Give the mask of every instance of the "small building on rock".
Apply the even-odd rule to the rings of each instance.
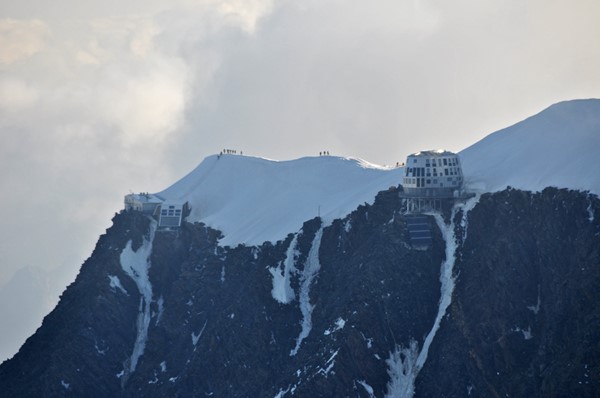
[[[161,204],[160,210],[159,223],[158,227],[179,227],[182,221],[184,209],[186,203],[181,201],[166,201]]]
[[[164,200],[158,196],[153,194],[146,193],[134,194],[133,193],[125,196],[124,201],[125,206],[125,210],[132,210],[139,211],[145,214],[152,215],[152,216],[157,215],[157,211],[160,206]]]
[[[180,227],[186,213],[189,211],[187,202],[183,201],[166,200],[155,194],[142,193],[138,194],[129,194],[124,197],[125,211],[138,211],[153,217],[158,221],[158,228],[173,228]]]

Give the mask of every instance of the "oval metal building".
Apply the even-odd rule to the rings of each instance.
[[[409,155],[405,164],[405,173],[402,184],[406,196],[449,198],[458,197],[463,183],[463,175],[459,157],[456,153],[443,150],[431,150],[429,151],[422,151]]]
[[[441,210],[443,203],[450,200],[460,199],[464,197],[463,187],[464,179],[459,154],[444,150],[429,150],[415,153],[408,156],[405,165],[405,172],[403,177],[401,197],[405,199],[407,212],[412,213],[433,210]]]

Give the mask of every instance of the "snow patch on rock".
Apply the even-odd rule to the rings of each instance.
[[[375,398],[374,391],[372,387],[363,380],[357,380],[356,382],[362,386],[369,395],[369,398]]]
[[[409,398],[413,397],[414,391],[414,382],[419,370],[416,364],[419,353],[416,340],[411,340],[408,347],[396,346],[396,349],[390,353],[390,357],[386,361],[388,368],[388,373],[390,380],[387,385],[387,389],[386,398]]]
[[[132,251],[132,241],[129,241],[121,253],[120,258],[120,263],[123,270],[135,283],[140,294],[140,298],[138,314],[136,323],[137,329],[137,334],[132,353],[125,366],[126,371],[124,381],[125,382],[129,374],[135,371],[139,359],[144,353],[151,317],[150,306],[152,300],[152,286],[149,279],[150,257],[152,250],[152,244],[157,225],[155,221],[151,221],[149,235],[144,239],[140,248],[136,251]]]
[[[110,275],[108,275],[109,281],[109,286],[114,290],[118,289],[123,293],[128,296],[128,292],[124,288],[122,285],[118,276]]]
[[[334,327],[329,329],[325,330],[324,335],[329,335],[339,330],[343,329],[346,323],[345,319],[339,318],[335,321],[335,323]]]
[[[278,266],[269,268],[272,278],[273,287],[271,292],[274,299],[280,303],[285,304],[289,303],[295,299],[295,293],[291,285],[291,278],[293,274],[297,273],[297,270],[295,266],[295,260],[298,253],[296,249],[298,234],[295,234],[287,250],[285,260]]]
[[[294,357],[297,353],[303,340],[308,336],[312,328],[312,312],[315,306],[310,303],[309,293],[311,285],[320,268],[319,253],[323,231],[323,226],[316,233],[311,246],[300,280],[300,294],[299,299],[301,312],[303,316],[301,324],[302,329],[296,341],[296,345],[289,355]]]

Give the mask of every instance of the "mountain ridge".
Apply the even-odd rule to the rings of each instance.
[[[529,191],[540,191],[549,186],[574,189],[600,194],[600,152],[600,98],[559,102],[526,119],[511,126],[493,133],[460,152],[461,159],[467,184],[471,189],[483,192],[494,192],[510,186]]]
[[[331,156],[306,157],[292,160],[281,161],[249,156],[224,154],[208,156],[191,172],[157,195],[167,199],[188,201],[193,209],[187,220],[204,223],[223,232],[222,245],[260,244],[266,241],[274,242],[299,229],[305,220],[319,215],[328,224],[334,219],[343,217],[362,203],[371,203],[377,192],[401,183],[405,168],[379,166],[360,159]],[[600,193],[600,157],[600,99],[562,101],[514,125],[490,134],[471,146],[459,152],[467,189],[476,192],[495,192],[510,186],[531,191],[540,191],[549,186]]]

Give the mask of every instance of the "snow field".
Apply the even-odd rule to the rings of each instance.
[[[470,189],[485,192],[491,192],[504,189],[509,185],[515,188],[533,191],[540,191],[549,186],[575,189],[600,194],[600,115],[600,99],[595,99],[569,101],[558,103],[527,119],[509,127],[491,134],[478,142],[460,152],[465,180]]]
[[[320,215],[325,224],[337,218],[342,218],[365,202],[372,203],[378,191],[401,184],[404,169],[376,166],[359,159],[328,156],[303,158],[287,161],[276,161],[246,156],[232,155],[214,156],[208,157],[195,169],[175,184],[158,194],[165,199],[188,201],[193,209],[187,221],[202,222],[221,231],[225,237],[219,241],[222,246],[234,246],[238,244],[259,245],[266,241],[275,242],[284,238],[291,232],[300,230],[304,222]]]

